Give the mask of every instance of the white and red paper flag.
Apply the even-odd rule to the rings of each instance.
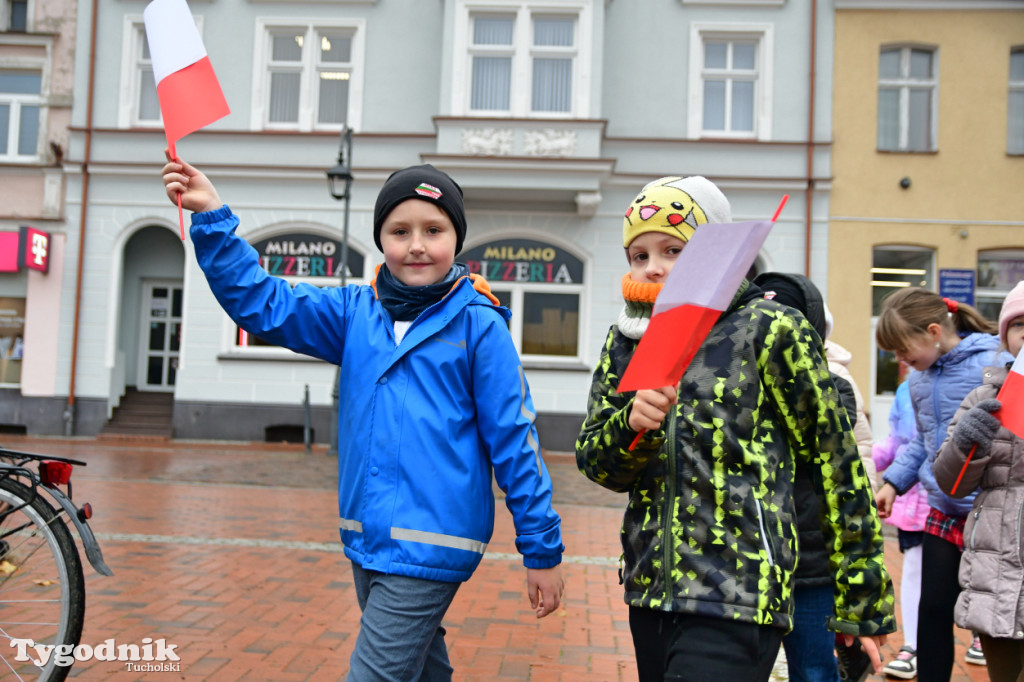
[[[655,302],[650,323],[618,385],[618,391],[622,392],[676,385],[721,313],[728,307],[742,280],[749,270],[774,223],[766,220],[736,223],[699,225],[676,262]]]
[[[997,396],[1002,405],[1001,409],[995,413],[1005,427],[1020,438],[1024,438],[1024,352],[1020,352],[1012,365],[1006,379]]]
[[[192,15],[185,0],[153,0],[145,9],[143,14],[151,59],[168,146],[173,156],[176,142],[185,136],[210,124],[230,113],[228,106],[197,29]]]

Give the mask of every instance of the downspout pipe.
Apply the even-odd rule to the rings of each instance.
[[[812,207],[814,188],[815,115],[816,79],[817,8],[817,0],[811,0],[811,10],[809,44],[808,117],[805,203],[805,260],[804,275],[810,278],[811,272],[812,222],[813,218]]]
[[[67,402],[63,417],[64,421],[64,435],[69,437],[74,435],[76,414],[76,379],[79,349],[79,334],[82,300],[83,276],[90,176],[89,168],[93,127],[98,11],[99,0],[92,0],[90,25],[87,103],[84,149],[82,167],[82,181],[75,291],[69,385]]]

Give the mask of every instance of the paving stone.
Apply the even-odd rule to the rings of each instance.
[[[95,514],[90,524],[115,575],[103,578],[85,564],[87,607],[82,643],[94,645],[110,638],[121,644],[140,643],[147,637],[178,645],[181,673],[133,673],[117,662],[77,662],[69,678],[84,681],[234,681],[310,682],[344,679],[360,625],[349,562],[340,551],[337,524],[337,466],[321,447],[307,455],[300,446],[211,442],[138,443],[75,438],[6,437],[4,444],[17,449],[72,457],[89,463],[73,472],[75,501],[91,501]],[[475,576],[460,588],[444,622],[457,682],[515,679],[557,682],[617,682],[637,679],[627,612],[618,580],[619,530],[626,496],[602,489],[583,478],[569,453],[544,453],[554,483],[555,505],[564,522],[566,595],[561,609],[538,622],[526,596],[525,572],[516,553],[514,528],[504,504],[497,503],[494,538]],[[986,668],[962,663],[970,634],[957,629],[956,665],[951,682],[980,682],[987,679]],[[901,558],[894,536],[886,539],[886,561],[898,590]],[[888,639],[882,658],[892,658],[903,643],[899,632]],[[788,680],[782,656],[773,680]]]

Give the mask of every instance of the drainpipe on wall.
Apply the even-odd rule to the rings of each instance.
[[[814,162],[815,118],[816,40],[817,6],[817,0],[811,0],[810,39],[810,63],[808,89],[809,96],[808,113],[805,213],[805,275],[810,278],[811,272],[812,218],[812,204],[814,189]]]
[[[90,177],[89,170],[93,123],[93,110],[96,57],[98,0],[92,0],[92,13],[90,25],[89,70],[87,92],[87,105],[84,150],[82,166],[82,183],[76,279],[73,329],[68,397],[63,417],[64,423],[64,435],[69,437],[75,434],[75,400],[82,290],[86,229],[86,224]]]

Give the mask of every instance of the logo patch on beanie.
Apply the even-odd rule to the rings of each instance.
[[[436,187],[426,183],[422,183],[413,190],[420,195],[429,197],[435,200],[441,198],[442,192]]]

